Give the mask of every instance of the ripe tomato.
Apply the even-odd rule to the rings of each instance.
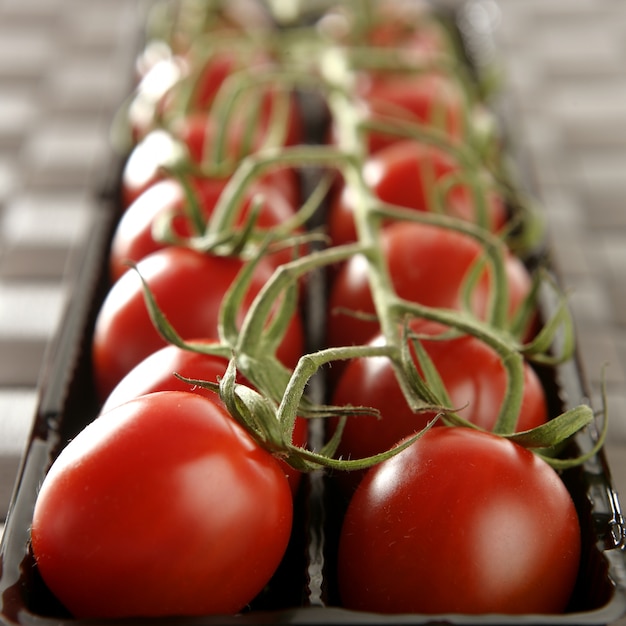
[[[194,48],[174,55],[171,50],[156,62],[152,64],[142,77],[128,110],[128,119],[134,140],[139,140],[152,130],[160,125],[168,125],[172,118],[184,111],[185,113],[209,110],[226,79],[237,72],[253,72],[265,71],[274,65],[266,52],[258,48],[249,50],[242,47],[215,48],[207,55]]]
[[[261,591],[279,565],[289,540],[293,513],[292,497],[284,474],[273,457],[263,449],[215,403],[194,393],[162,392],[138,397],[100,416],[76,436],[59,455],[44,480],[36,502],[32,525],[32,548],[40,573],[50,589],[76,618],[95,618],[232,613],[239,611]]]
[[[149,355],[128,372],[105,399],[101,409],[103,413],[125,402],[142,395],[159,391],[185,391],[205,396],[215,403],[222,404],[218,393],[198,385],[191,385],[174,375],[175,373],[190,379],[207,381],[216,383],[223,377],[227,366],[227,360],[222,357],[186,350],[174,345],[168,345]],[[308,436],[308,424],[306,419],[298,418],[295,424],[292,443],[302,447],[306,445]],[[294,496],[301,481],[301,473],[283,461],[278,461],[288,478],[291,490]],[[240,383],[250,385],[245,379],[241,378]]]
[[[385,357],[370,357],[351,360],[340,377],[333,393],[331,403],[338,406],[364,406],[376,408],[382,416],[359,415],[347,419],[337,453],[343,458],[361,458],[389,450],[400,440],[423,429],[434,416],[431,412],[414,413],[406,402],[389,359]],[[474,336],[464,335],[456,338],[425,340],[421,343],[438,371],[450,399],[452,408],[459,408],[458,415],[486,430],[493,430],[505,396],[508,377],[501,359],[493,349]],[[547,400],[540,379],[529,364],[524,365],[524,387],[517,431],[527,430],[545,423],[548,418]],[[445,330],[444,326],[416,318],[409,324],[412,331],[434,337]],[[348,478],[344,481],[347,488],[355,485],[362,476],[362,472],[339,473],[339,479]],[[384,338],[380,335],[371,341],[370,345],[384,345]],[[414,354],[414,363],[421,369]],[[332,420],[329,425],[334,426],[336,421]]]
[[[211,54],[204,56],[191,49],[184,57],[187,62],[190,77],[193,81],[193,92],[191,96],[191,100],[186,107],[188,111],[206,110],[210,108],[227,78],[238,72],[257,73],[272,69],[275,65],[267,52],[258,47],[247,50],[243,47],[231,46],[214,49]],[[177,98],[176,88],[170,97]]]
[[[364,30],[360,22],[357,26],[353,23],[347,28],[339,29],[335,35],[342,43],[362,45],[368,45],[373,48],[391,49],[402,52],[402,60],[425,63],[439,60],[452,52],[451,43],[443,25],[432,17],[423,3],[400,0],[388,0],[372,7],[373,11],[367,25],[368,29]],[[331,9],[328,15],[332,15],[338,9]],[[354,23],[357,14],[352,13],[351,17]]]
[[[181,183],[174,179],[164,179],[155,183],[141,194],[124,212],[119,221],[111,243],[110,254],[110,274],[114,282],[128,269],[127,260],[137,262],[152,252],[167,246],[166,242],[155,240],[154,227],[157,221],[166,218],[171,219],[171,226],[176,235],[183,238],[201,234],[196,232],[189,213],[188,203]],[[245,199],[235,221],[237,225],[242,226],[249,217],[253,199],[258,196],[264,198],[255,225],[260,229],[269,229],[283,223],[294,215],[295,209],[276,188],[261,182],[254,182],[250,186]],[[210,218],[228,179],[198,178],[193,185],[197,191],[197,199],[205,221]],[[291,259],[292,252],[288,248],[278,253],[274,254],[270,257],[276,266]]]
[[[178,119],[172,126],[172,132],[187,148],[190,158],[193,163],[201,164],[210,161],[212,148],[216,140],[220,121],[202,112],[198,112]],[[282,166],[267,169],[259,178],[259,182],[272,186],[281,192],[292,206],[299,206],[301,198],[300,193],[300,185],[298,173],[293,168]],[[244,127],[240,124],[231,122],[227,142],[225,158],[232,160],[235,164],[239,162],[243,156]],[[297,118],[292,121],[291,116],[288,120],[289,127],[284,144],[291,145],[298,143],[301,137],[301,132]],[[265,126],[261,126],[256,136],[251,151],[256,152],[268,131],[270,107],[267,113],[268,117]],[[295,111],[292,116],[296,116]]]
[[[434,128],[444,133],[453,141],[459,142],[465,134],[465,117],[466,97],[459,83],[451,77],[440,73],[430,72],[421,72],[410,75],[390,72],[377,74],[369,72],[361,74],[356,87],[356,105],[362,108],[365,121],[377,121],[399,120]],[[371,154],[401,140],[403,136],[371,130],[367,134],[367,150]]]
[[[279,99],[285,94],[281,94],[274,88],[264,88],[257,106],[255,99],[259,93],[255,91],[250,92],[250,99],[238,103],[227,122],[229,126],[229,157],[241,157],[249,118],[257,114],[251,107],[255,106],[259,107],[256,129],[251,141],[250,152],[256,152],[268,138],[271,124],[275,122],[273,118],[279,105]],[[210,142],[214,136],[206,133],[215,133],[214,126],[220,123],[211,112],[200,109],[173,120],[171,129],[188,145],[193,158],[198,162],[204,162],[209,156],[206,151],[207,147],[211,148]],[[281,145],[289,146],[301,142],[304,133],[301,115],[293,94],[287,94],[287,115],[279,121],[284,125],[284,134]]]
[[[147,189],[157,181],[167,177],[165,170],[176,166],[188,160],[193,164],[199,164],[203,154],[202,149],[205,136],[209,147],[217,132],[217,127],[213,119],[203,114],[199,114],[178,123],[178,133],[164,129],[156,129],[150,132],[138,143],[132,149],[124,165],[121,178],[120,193],[123,208],[127,208]],[[298,206],[300,197],[298,176],[294,170],[284,167],[276,167],[261,176],[260,180],[280,190],[292,206]],[[241,136],[228,136],[228,157],[235,158]],[[203,176],[198,176],[203,181]]]
[[[467,106],[465,93],[458,82],[449,76],[433,72],[413,74],[409,77],[401,74],[394,74],[372,77],[366,86],[362,88],[361,95],[371,116],[375,118],[379,116],[417,121],[436,128],[445,133],[454,141],[460,141],[465,132],[464,108]],[[378,133],[369,133],[369,152],[375,152],[392,143],[395,137]]]
[[[483,253],[480,243],[471,237],[450,229],[416,222],[396,222],[387,226],[381,234],[381,244],[394,288],[400,297],[429,306],[459,309],[461,305],[461,289],[469,268]],[[332,346],[365,343],[380,331],[377,321],[353,317],[340,309],[346,309],[374,314],[375,309],[370,290],[367,263],[361,255],[355,255],[340,267],[332,283],[328,305],[327,343]],[[505,269],[508,282],[509,314],[514,314],[530,291],[532,282],[528,271],[518,257],[508,253],[505,258]],[[477,316],[484,318],[492,289],[490,274],[486,269],[473,292],[472,309]]]
[[[457,427],[432,429],[411,446],[368,471],[349,504],[341,533],[338,555],[339,588],[343,604],[348,608],[383,613],[414,613],[437,614],[459,613],[548,614],[562,612],[566,607],[576,581],[580,555],[580,530],[574,503],[557,473],[534,453],[493,434]]]
[[[213,256],[182,247],[169,247],[150,254],[137,264],[138,270],[148,285],[158,305],[173,327],[183,339],[218,338],[219,311],[224,295],[243,266],[243,262],[237,258]],[[111,288],[104,301],[98,314],[93,334],[92,353],[95,382],[100,397],[105,397],[129,370],[147,356],[164,345],[165,341],[157,332],[151,320],[144,300],[143,285],[136,271],[125,273]],[[294,366],[303,351],[303,326],[300,316],[296,314],[291,320],[283,341],[278,350],[278,358],[288,366]],[[257,268],[240,313],[241,322],[254,297],[275,271],[271,264],[262,261]]]
[[[186,378],[216,382],[224,375],[228,363],[225,358],[215,355],[200,353],[169,344],[153,352],[131,369],[103,400],[101,411],[103,413],[133,398],[157,391],[186,391],[206,396],[216,403],[220,403],[219,395],[213,391],[197,385],[190,385],[173,374],[177,373]],[[199,340],[207,345],[216,344],[215,340]]]
[[[388,203],[419,211],[437,211],[433,195],[436,188],[444,183],[446,179],[461,172],[461,168],[448,152],[435,146],[412,140],[401,140],[393,143],[369,157],[363,167],[363,181],[375,196]],[[335,245],[356,241],[357,237],[354,221],[355,193],[350,186],[341,186],[329,209],[328,222],[329,235]],[[479,218],[471,187],[461,184],[453,187],[446,195],[442,212],[472,222],[478,222]],[[493,193],[485,195],[488,228],[494,232],[500,230],[506,222],[506,210],[502,199]]]

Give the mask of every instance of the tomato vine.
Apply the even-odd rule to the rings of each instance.
[[[428,380],[419,392],[414,369],[406,357],[405,318],[418,317],[442,323],[455,332],[471,334],[495,349],[507,370],[509,383],[494,432],[538,449],[555,447],[596,418],[588,406],[577,407],[529,434],[514,434],[520,407],[524,360],[553,365],[571,359],[574,349],[573,327],[564,295],[556,311],[527,343],[520,342],[521,331],[536,310],[539,290],[547,286],[558,294],[558,288],[549,275],[536,271],[532,290],[514,321],[507,317],[507,287],[502,256],[508,251],[507,238],[521,219],[523,232],[537,234],[537,215],[526,205],[512,217],[512,224],[502,234],[490,233],[483,225],[485,195],[488,189],[499,189],[511,197],[511,182],[497,159],[487,179],[481,170],[486,161],[472,143],[452,143],[436,129],[412,122],[362,119],[348,86],[354,83],[354,72],[371,65],[408,72],[437,69],[455,73],[460,63],[438,59],[419,69],[399,59],[393,50],[362,49],[321,41],[316,51],[320,59],[318,71],[304,74],[297,63],[286,71],[259,73],[253,78],[241,71],[223,97],[219,93],[214,104],[227,121],[235,99],[255,85],[277,85],[288,94],[297,86],[323,92],[337,128],[336,146],[268,146],[243,157],[237,164],[202,235],[190,237],[185,244],[217,254],[234,254],[238,249],[224,245],[224,236],[247,187],[265,172],[279,167],[312,168],[338,173],[357,195],[355,214],[358,243],[314,251],[281,266],[256,298],[241,328],[230,325],[241,302],[254,261],[253,258],[223,303],[220,348],[221,353],[231,352],[234,366],[256,386],[257,393],[266,394],[274,407],[274,417],[259,436],[277,450],[281,444],[272,435],[274,420],[290,425],[298,412],[318,416],[342,412],[338,406],[310,406],[305,395],[308,380],[323,366],[334,361],[379,354],[381,350],[365,347],[329,347],[304,356],[292,373],[276,362],[273,354],[289,313],[297,306],[293,291],[299,279],[314,271],[340,263],[357,254],[367,261],[370,286],[378,319],[387,344],[383,351],[392,361],[407,401],[419,412],[438,396],[428,392]],[[487,319],[478,319],[469,309],[458,311],[425,306],[399,297],[393,289],[379,241],[383,220],[420,222],[458,231],[477,240],[485,253],[464,283],[465,301],[469,301],[477,277],[486,267],[494,283]],[[437,212],[416,212],[385,203],[373,196],[362,178],[366,134],[376,130],[431,143],[453,153],[463,165],[462,172],[431,191],[439,196],[433,206],[442,206],[446,190],[462,182],[468,183],[477,200],[479,218],[476,224]],[[294,245],[293,228],[307,223],[317,210],[328,185],[323,183],[302,206],[292,222],[273,232],[256,250],[257,258],[274,245]],[[315,466],[349,467],[370,465],[381,459],[343,460],[332,458],[332,446],[317,456],[303,449],[287,451],[291,458],[300,454]],[[156,302],[150,302],[155,322],[167,339],[187,349],[208,349],[184,342],[157,312]],[[234,387],[222,385],[221,393],[230,396],[229,405],[237,417],[245,400],[233,401]],[[565,461],[547,455],[548,461],[560,467],[581,462],[590,455]],[[267,324],[273,304],[280,299],[284,302],[269,331]],[[438,406],[448,422],[464,422],[442,403]],[[283,126],[282,115],[271,120],[270,135],[281,136],[271,128]],[[225,140],[226,122],[215,145],[218,155]],[[560,337],[561,353],[552,353],[556,337]],[[307,39],[305,48],[310,52],[311,40]],[[468,81],[463,72],[459,80]],[[602,438],[593,452],[602,445]]]

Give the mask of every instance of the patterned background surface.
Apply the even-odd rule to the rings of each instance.
[[[37,385],[44,353],[61,322],[78,259],[91,225],[97,192],[110,166],[109,122],[129,86],[133,50],[143,21],[137,0],[0,0],[0,521],[4,518],[37,398]],[[506,89],[516,141],[530,157],[538,195],[549,225],[553,257],[570,295],[586,374],[597,403],[601,367],[606,361],[611,423],[607,451],[617,489],[626,495],[626,212],[626,71],[626,5],[614,0],[490,0],[472,5],[485,26],[496,26],[497,58],[505,69]]]
[[[130,86],[132,56],[136,45],[141,15],[137,2],[124,0],[46,0],[0,0],[0,520],[4,517],[37,398],[37,384],[45,351],[61,322],[80,251],[87,238],[99,190],[112,163],[108,132],[113,114]]]

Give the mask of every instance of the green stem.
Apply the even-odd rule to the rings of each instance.
[[[518,419],[523,396],[524,384],[524,359],[522,355],[511,342],[509,335],[501,333],[489,323],[482,322],[473,316],[459,311],[426,306],[395,297],[389,303],[390,310],[395,310],[397,317],[409,314],[426,319],[431,320],[474,336],[496,351],[507,373],[507,385],[504,397],[493,432],[501,434],[514,432]]]
[[[395,220],[412,221],[437,226],[455,231],[468,236],[478,241],[490,264],[492,281],[491,288],[492,298],[490,314],[488,318],[491,324],[498,328],[508,328],[508,284],[505,265],[506,245],[499,236],[474,223],[443,214],[425,211],[417,211],[377,201],[372,207],[372,211],[378,213],[382,217]]]
[[[323,365],[335,360],[385,356],[392,357],[392,350],[387,346],[352,346],[354,347],[331,348],[304,355],[300,359],[290,378],[277,411],[278,419],[288,433],[292,433],[295,422],[306,387],[310,379]]]
[[[284,98],[278,98],[278,111],[274,112],[266,142],[266,147],[283,146],[287,115],[290,106],[289,99],[297,88],[324,90],[325,86],[315,74],[300,71],[285,69],[274,70],[260,67],[256,72],[248,68],[233,73],[227,77],[217,94],[211,109],[212,117],[220,121],[210,154],[207,145],[204,151],[209,163],[222,163],[227,161],[228,131],[238,109],[247,111],[245,139],[241,157],[251,152],[252,135],[261,112],[262,97],[273,89],[280,91]]]
[[[237,206],[242,202],[249,186],[255,179],[274,168],[283,167],[303,168],[308,166],[335,169],[350,161],[351,157],[342,153],[333,147],[325,146],[303,146],[267,148],[261,152],[246,156],[236,169],[226,185],[218,201],[208,222],[206,234],[220,233],[231,226],[236,216]]]
[[[258,351],[262,350],[265,328],[272,311],[287,289],[294,286],[299,278],[325,264],[338,263],[364,250],[362,244],[356,243],[312,252],[303,257],[279,266],[257,294],[250,307],[238,332],[238,337],[235,348],[238,353],[248,354],[259,357]]]
[[[404,338],[399,329],[398,320],[407,313],[434,320],[475,335],[494,348],[501,358],[508,375],[506,394],[494,430],[496,432],[512,432],[516,426],[521,405],[524,385],[524,363],[522,355],[512,346],[508,337],[503,337],[495,328],[461,312],[436,309],[400,299],[394,291],[382,249],[379,242],[380,222],[377,214],[380,201],[374,198],[363,180],[360,166],[345,169],[346,185],[352,185],[355,192],[355,203],[354,218],[359,241],[367,252],[366,257],[369,269],[368,275],[372,296],[382,332],[388,344],[400,351]],[[412,218],[431,220],[465,230],[484,244],[489,258],[493,260],[495,293],[507,293],[502,254],[502,242],[478,226],[469,223],[460,225],[458,221],[443,215],[426,213]],[[338,91],[331,94],[330,106],[338,122],[338,144],[349,154],[359,154],[363,152],[351,102]],[[506,299],[503,295],[494,306],[492,317],[496,327],[502,327],[506,318]],[[413,396],[410,383],[398,363],[394,363],[399,383],[407,400]],[[332,64],[333,72],[342,65],[329,55],[328,63]],[[393,213],[396,209],[392,207],[388,213]]]

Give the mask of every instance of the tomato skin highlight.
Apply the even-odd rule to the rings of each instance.
[[[339,378],[330,403],[339,406],[366,406],[380,410],[380,416],[361,415],[347,418],[337,452],[343,458],[362,458],[389,450],[400,440],[425,428],[436,415],[432,412],[414,413],[406,402],[390,360],[384,357],[370,357],[351,360]],[[450,398],[451,406],[458,409],[458,415],[484,430],[493,430],[506,393],[507,375],[501,359],[493,349],[475,337],[464,335],[452,339],[422,340],[422,345],[436,368]],[[525,362],[523,396],[516,431],[527,430],[544,424],[549,418],[546,396],[540,379],[529,364]],[[410,330],[426,335],[436,336],[446,328],[436,323],[416,319],[410,322]],[[345,489],[353,489],[365,472],[342,472],[336,477]],[[376,336],[369,345],[384,345],[384,337]],[[336,419],[332,418],[329,423],[332,431],[336,425]],[[434,427],[439,427],[443,422],[437,421]]]
[[[165,392],[140,397],[98,417],[69,443],[52,466],[41,487],[35,507],[32,528],[32,548],[43,579],[75,618],[214,614],[237,612],[255,597],[271,577],[285,552],[292,526],[292,498],[285,476],[273,457],[257,445],[218,405],[196,394]]]
[[[123,403],[145,394],[161,391],[182,391],[199,394],[222,406],[221,399],[217,393],[200,385],[193,385],[180,379],[175,373],[189,379],[206,381],[216,383],[224,376],[228,363],[226,359],[216,355],[204,354],[181,348],[172,344],[157,350],[145,358],[127,373],[109,394],[101,408],[101,412],[106,412]],[[305,448],[308,438],[308,421],[304,418],[298,417],[295,423],[292,443]],[[279,464],[287,476],[293,494],[295,495],[300,484],[302,474],[279,458]],[[242,379],[237,382],[249,385],[248,381]],[[198,343],[215,343],[207,340]]]
[[[150,288],[158,305],[178,333],[185,339],[218,339],[219,310],[224,296],[241,269],[244,262],[236,258],[213,256],[185,248],[172,246],[155,252],[142,259],[137,265],[138,270]],[[134,271],[125,273],[110,289],[97,316],[92,342],[92,357],[96,386],[100,398],[104,399],[127,372],[144,358],[167,343],[158,333],[151,320],[144,299],[143,288],[139,275]],[[297,313],[293,317],[277,353],[279,359],[288,366],[294,366],[304,349],[303,323]],[[275,270],[270,264],[260,262],[240,313],[239,324],[255,296]]]
[[[342,603],[350,609],[388,613],[418,613],[435,614],[458,613],[551,614],[565,611],[576,580],[580,556],[580,529],[573,501],[557,473],[533,453],[495,435],[459,427],[432,429],[410,447],[369,470],[348,506],[340,537],[338,575]]]
[[[196,232],[188,213],[187,201],[181,183],[172,179],[164,179],[156,182],[139,195],[121,216],[112,239],[110,253],[110,272],[113,282],[128,270],[128,261],[137,262],[149,254],[165,247],[171,244],[155,239],[154,226],[159,219],[170,219],[171,226],[176,235],[183,238],[202,234]],[[254,183],[250,188],[235,220],[235,226],[241,228],[249,217],[253,198],[256,194],[263,199],[256,222],[256,227],[266,230],[279,225],[293,216],[296,210],[282,194],[279,189],[268,183]],[[193,181],[203,220],[208,221],[214,210],[229,179],[212,179],[207,177],[198,179]],[[270,256],[275,266],[291,260],[292,252],[288,249]]]
[[[134,146],[125,162],[121,177],[121,201],[124,208],[128,207],[147,189],[158,181],[168,177],[167,169],[190,163],[197,165],[203,164],[205,146],[211,148],[215,142],[219,127],[213,118],[204,113],[197,113],[178,120],[174,128],[168,129],[157,128],[151,131]],[[289,203],[295,207],[300,198],[298,175],[294,170],[287,167],[279,167],[270,170],[258,179],[281,191]],[[233,163],[237,162],[240,157],[237,153],[242,138],[231,129],[228,138],[225,157]],[[202,173],[193,176],[200,185],[204,178]]]
[[[171,220],[171,227],[178,237],[188,237],[193,234],[193,227],[185,212],[186,201],[182,185],[174,179],[166,178],[156,181],[139,194],[130,204],[122,214],[113,234],[109,255],[110,275],[113,283],[128,270],[130,261],[137,262],[149,254],[167,246],[156,240],[153,231],[153,224],[158,220],[167,217]],[[226,184],[226,180],[207,179],[198,190],[198,199],[203,208],[208,205],[214,206]]]

